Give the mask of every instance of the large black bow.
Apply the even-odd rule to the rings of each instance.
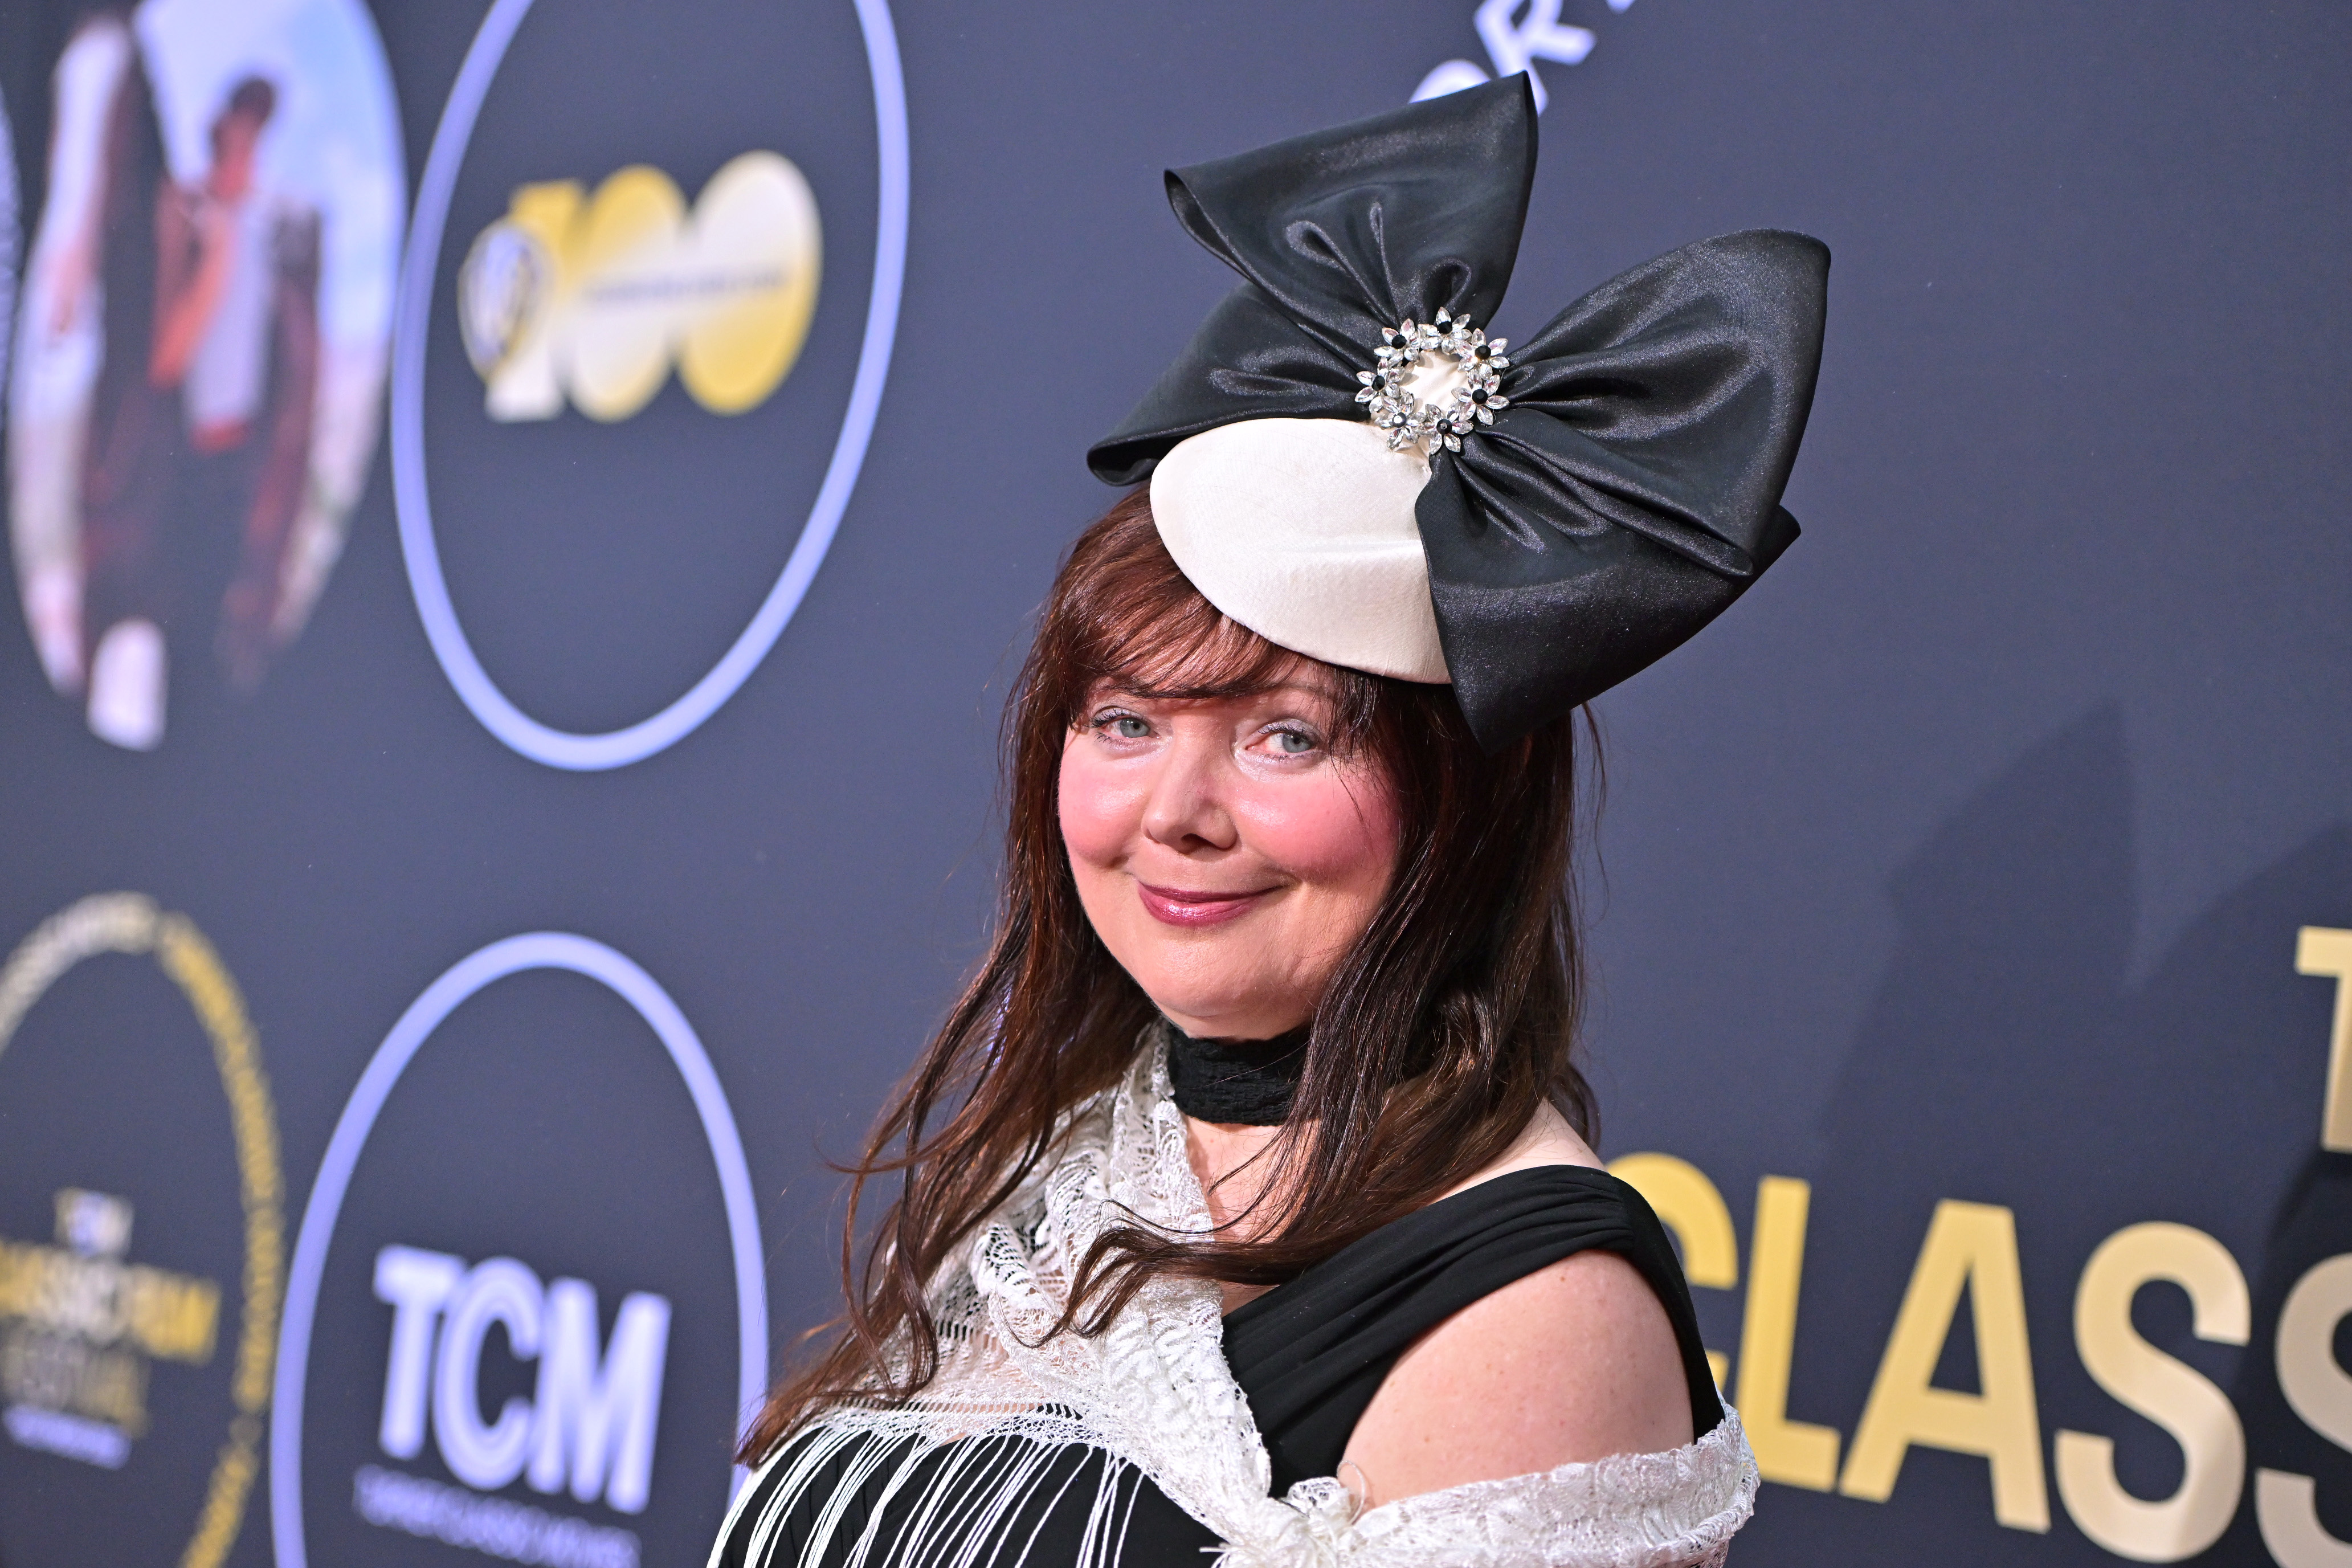
[[[1448,671],[1471,729],[1490,750],[1507,744],[1644,668],[1705,626],[1785,549],[1799,529],[1780,501],[1803,432],[1819,365],[1829,256],[1817,239],[1760,229],[1700,241],[1630,270],[1575,302],[1529,339],[1511,343],[1501,389],[1509,404],[1454,451],[1437,450],[1416,510]],[[1247,279],[1216,306],[1183,353],[1124,423],[1088,453],[1091,470],[1111,484],[1137,483],[1181,439],[1234,421],[1272,416],[1364,418],[1357,372],[1373,368],[1384,330],[1446,311],[1488,327],[1508,281],[1525,216],[1536,153],[1535,107],[1523,78],[1513,78],[1166,176],[1171,204],[1185,228]]]

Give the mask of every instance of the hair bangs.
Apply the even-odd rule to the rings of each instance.
[[[1062,593],[1049,606],[1043,639],[1061,643],[1070,655],[1062,668],[1077,678],[1060,695],[1066,721],[1076,723],[1092,689],[1100,681],[1138,698],[1181,700],[1235,698],[1267,691],[1306,677],[1329,688],[1338,703],[1343,740],[1361,740],[1374,707],[1374,679],[1282,647],[1217,609],[1180,571],[1151,522],[1147,489],[1138,489],[1112,508],[1103,527],[1088,536],[1075,552]]]

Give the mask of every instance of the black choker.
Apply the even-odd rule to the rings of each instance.
[[[1169,1068],[1175,1105],[1187,1117],[1216,1124],[1273,1126],[1286,1121],[1305,1067],[1310,1026],[1306,1025],[1269,1040],[1193,1038],[1171,1024],[1166,1026]]]

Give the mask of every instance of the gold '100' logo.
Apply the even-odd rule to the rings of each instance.
[[[741,153],[713,174],[690,213],[676,183],[659,169],[636,164],[610,174],[590,195],[579,180],[527,184],[513,192],[507,215],[478,235],[457,274],[458,322],[467,354],[486,384],[486,411],[500,422],[552,418],[568,401],[592,418],[616,422],[637,413],[661,389],[674,365],[687,392],[714,414],[738,414],[758,406],[783,382],[802,351],[814,312],[821,269],[821,229],[814,195],[798,167],[778,153]]]

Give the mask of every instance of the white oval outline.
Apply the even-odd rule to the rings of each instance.
[[[423,1044],[457,1006],[499,979],[533,969],[562,969],[598,981],[630,1003],[660,1038],[688,1089],[719,1172],[736,1278],[739,1322],[739,1418],[765,1393],[768,1312],[756,1205],[741,1142],[722,1088],[693,1027],[659,984],[634,961],[605,944],[572,933],[543,931],[511,936],[476,952],[444,973],[406,1009],[371,1059],[337,1121],[303,1213],[288,1275],[273,1388],[269,1456],[271,1521],[276,1568],[308,1568],[301,1500],[301,1441],[308,1352],[326,1256],[352,1173],[389,1093]],[[730,1499],[747,1477],[738,1467],[730,1487]]]
[[[8,372],[15,331],[17,287],[22,266],[21,190],[14,150],[13,129],[4,95],[0,97],[0,393],[9,389]],[[0,395],[0,427],[5,427],[5,405],[14,400],[12,396]]]
[[[457,695],[479,722],[513,751],[551,767],[587,772],[620,767],[656,753],[689,733],[733,696],[777,641],[822,564],[862,467],[888,372],[902,289],[908,227],[908,138],[902,70],[887,0],[854,0],[866,49],[876,106],[879,195],[873,281],[859,361],[840,433],[815,500],[783,569],[745,629],[709,671],[673,702],[650,717],[619,730],[593,733],[560,731],[530,718],[500,691],[480,664],[457,621],[435,543],[423,447],[424,369],[436,272],[456,180],[488,87],[532,0],[496,0],[476,34],[450,90],[419,184],[401,278],[391,381],[391,454],[395,514],[412,593],[433,652]]]

